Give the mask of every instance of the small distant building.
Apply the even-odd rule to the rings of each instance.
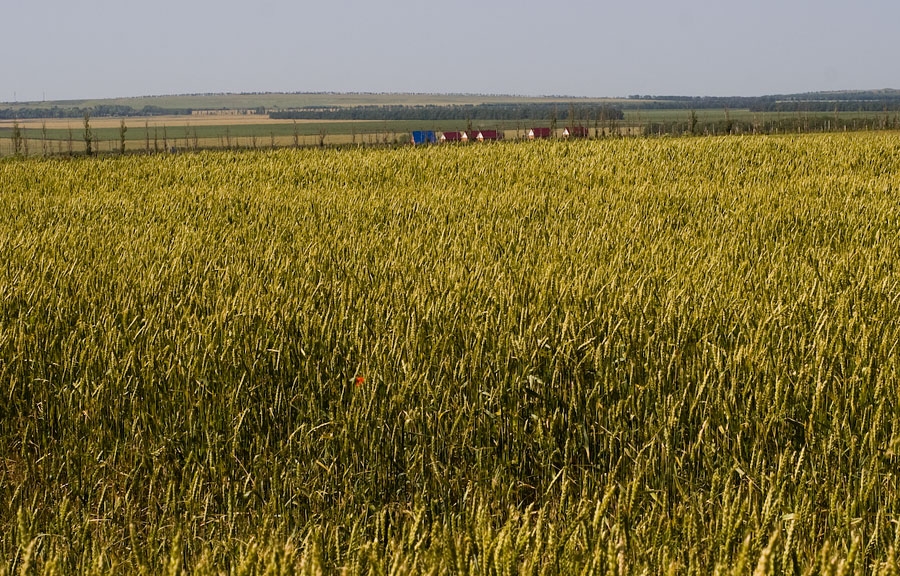
[[[476,134],[474,139],[480,142],[487,141],[496,141],[502,139],[502,133],[496,130],[479,130]]]
[[[414,146],[420,144],[437,144],[437,138],[434,134],[434,130],[413,130],[412,137],[412,142]]]
[[[528,131],[528,140],[542,139],[546,139],[551,137],[551,128],[533,128]]]
[[[575,126],[573,127],[566,127],[563,132],[563,138],[587,138],[589,134],[587,127],[581,126]]]
[[[464,132],[454,131],[449,132],[442,132],[440,139],[440,143],[449,142],[459,142],[463,140]]]

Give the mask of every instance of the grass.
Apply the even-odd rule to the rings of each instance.
[[[207,124],[171,126],[151,123],[146,128],[143,122],[126,122],[128,129],[126,136],[128,140],[141,141],[145,140],[146,136],[162,138],[164,129],[169,138],[178,139],[191,138],[195,134],[202,139],[220,139],[227,135],[237,138],[249,138],[255,136],[262,141],[274,134],[277,137],[292,137],[295,132],[302,136],[314,136],[324,132],[331,135],[371,134],[408,133],[425,125],[439,124],[447,129],[465,129],[466,121],[454,121],[437,123],[414,121],[299,121],[295,124],[288,121],[279,121],[233,124]],[[92,130],[100,141],[119,140],[119,127]],[[69,137],[66,129],[48,130],[48,137],[52,140],[65,140]],[[83,132],[83,126],[73,132],[77,139]],[[28,131],[32,138],[40,135],[39,129],[36,134],[33,129]],[[510,123],[496,122],[489,125],[510,125]]]
[[[411,131],[425,129],[438,131],[465,130],[468,124],[466,120],[446,121],[358,121],[270,120],[265,117],[169,117],[127,118],[126,149],[130,151],[207,148],[257,148],[319,145],[321,135],[325,134],[325,143],[334,145],[408,142]],[[835,114],[752,113],[746,110],[698,110],[697,115],[699,133],[722,133],[727,118],[739,124],[739,132],[752,132],[755,125],[762,132],[797,133],[798,125],[807,127],[803,131],[820,131],[824,125],[829,131],[852,130],[878,130],[896,125],[896,115],[851,112]],[[70,138],[73,152],[83,152],[83,121],[79,119],[64,120],[29,120],[20,122],[23,137],[27,139],[29,155],[68,154]],[[625,121],[599,122],[595,127],[605,135],[615,134],[632,135],[646,130],[651,134],[690,131],[690,112],[679,110],[649,110],[645,111],[627,111]],[[95,149],[104,153],[120,151],[119,118],[96,118],[91,120]],[[475,129],[502,129],[508,139],[524,138],[529,128],[549,125],[549,121],[489,121],[472,123]],[[13,121],[2,121],[0,125],[0,157],[13,155]],[[579,123],[589,127],[593,136],[595,124],[587,119]],[[566,122],[561,120],[556,131],[560,134]]]
[[[393,142],[398,139],[407,143],[411,131],[421,129],[466,130],[466,120],[433,122],[407,121],[275,121],[261,120],[257,122],[241,121],[235,124],[224,118],[219,123],[204,121],[191,123],[190,118],[184,119],[169,117],[171,123],[167,125],[165,119],[127,119],[126,148],[132,151],[166,149],[163,141],[181,149],[194,148],[195,138],[199,148],[218,148],[233,147],[260,148],[271,147],[273,138],[277,147],[293,146],[295,133],[301,146],[318,146],[320,135],[324,134],[327,144],[372,143]],[[29,140],[29,155],[40,155],[45,148],[51,153],[67,152],[70,136],[75,153],[84,150],[83,121],[75,119],[69,123],[71,130],[58,120],[42,129],[40,121],[31,121],[23,129],[23,137]],[[92,132],[98,151],[113,152],[120,149],[119,120],[92,120]],[[514,138],[517,128],[522,136],[530,124],[505,121],[472,123],[477,128],[502,129],[508,131],[509,137]],[[13,155],[12,122],[0,128],[0,156]]]
[[[736,573],[897,573],[900,542],[898,356],[900,140],[894,134],[826,136],[608,140],[433,148],[216,152],[178,155],[0,161],[0,378],[6,384],[0,408],[0,573],[266,573]]]

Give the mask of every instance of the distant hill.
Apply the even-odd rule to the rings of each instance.
[[[0,117],[11,118],[76,117],[88,112],[93,116],[135,116],[169,114],[189,114],[195,111],[245,110],[260,113],[307,109],[323,109],[389,106],[476,106],[496,104],[538,104],[575,102],[586,104],[601,104],[610,105],[626,100],[611,98],[580,98],[560,96],[546,97],[530,97],[506,95],[448,94],[392,94],[358,93],[244,93],[240,94],[198,94],[105,99],[34,102],[0,103]]]
[[[850,111],[873,112],[900,110],[900,89],[880,89],[801,93],[747,97],[738,96],[726,97],[655,95],[633,95],[626,98],[587,98],[560,96],[532,97],[509,95],[448,94],[303,93],[200,94],[85,100],[8,103],[0,103],[0,119],[53,118],[77,118],[87,113],[94,117],[189,115],[197,111],[237,110],[252,113],[302,116],[298,111],[308,112],[328,110],[369,109],[366,115],[372,116],[371,108],[381,108],[407,118],[404,108],[427,107],[431,118],[440,115],[433,108],[448,107],[458,111],[466,106],[487,111],[493,106],[537,108],[558,106],[562,112],[569,105],[627,110],[646,109],[680,110],[699,109],[747,109],[755,112],[826,111]]]
[[[892,89],[816,92],[760,96],[756,97],[707,97],[643,95],[632,95],[620,106],[626,109],[747,109],[757,112],[798,111],[876,111],[889,110],[894,111],[900,109],[900,90]]]

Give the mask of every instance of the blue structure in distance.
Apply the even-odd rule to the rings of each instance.
[[[437,143],[437,139],[434,131],[423,131],[412,131],[412,144],[416,145],[425,144],[433,144]]]

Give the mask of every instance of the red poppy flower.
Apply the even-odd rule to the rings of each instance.
[[[365,381],[365,378],[361,376],[356,376],[355,379],[355,385],[358,387],[362,385]]]

